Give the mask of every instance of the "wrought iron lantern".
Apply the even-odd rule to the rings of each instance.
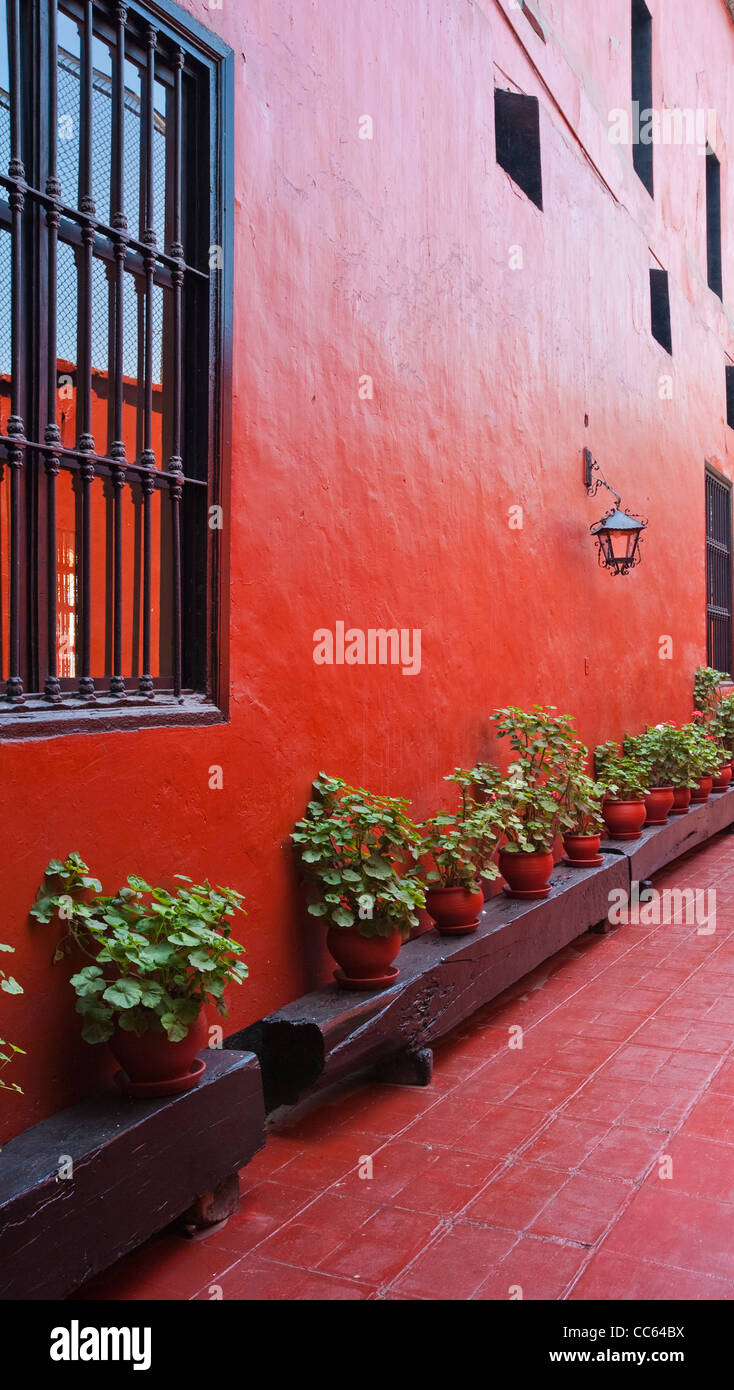
[[[585,449],[584,454],[586,490],[590,497],[595,496],[600,487],[605,487],[614,497],[616,503],[600,520],[589,528],[597,544],[599,565],[609,570],[612,575],[625,575],[641,561],[640,547],[642,531],[648,526],[647,518],[622,510],[620,496],[603,478],[598,464],[592,457],[590,450]]]

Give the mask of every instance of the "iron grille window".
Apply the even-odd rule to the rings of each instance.
[[[633,106],[636,106],[640,122],[646,124],[653,105],[652,62],[652,16],[643,0],[632,0],[631,9],[631,89]],[[633,165],[640,179],[652,197],[654,192],[653,163],[653,144],[637,139],[633,144]]]
[[[707,239],[707,277],[709,286],[719,298],[723,298],[721,221],[721,170],[719,161],[713,151],[707,146],[706,155],[706,217]]]
[[[732,671],[732,577],[731,562],[732,540],[731,485],[708,470],[706,474],[707,620],[707,660],[709,665],[730,675]]]
[[[231,77],[229,49],[167,0],[128,4],[99,0],[0,0],[0,678],[0,729],[47,727],[50,713],[66,727],[90,714],[122,715],[124,722],[157,722],[190,716],[216,717],[220,482],[227,444],[225,176],[221,155],[223,110]]]

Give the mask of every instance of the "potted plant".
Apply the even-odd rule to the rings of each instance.
[[[694,701],[695,709],[694,720],[705,727],[705,731],[717,744],[720,751],[720,762],[718,767],[710,769],[712,784],[708,791],[721,792],[727,789],[731,781],[731,750],[734,745],[732,737],[731,717],[728,711],[722,712],[721,683],[729,680],[727,674],[708,666],[697,668],[694,679]],[[694,801],[706,799],[706,783],[693,798]]]
[[[698,767],[690,735],[690,726],[678,727],[671,723],[662,723],[647,731],[643,738],[647,749],[651,783],[658,784],[656,789],[672,788],[672,804],[666,814],[673,815],[687,814],[689,808],[692,790],[697,787],[699,779]]]
[[[734,748],[734,703],[730,696],[720,699],[717,707],[708,724],[708,730],[715,740],[720,753],[720,763],[713,775],[712,791],[718,793],[727,790],[732,780],[732,748]]]
[[[581,767],[572,767],[569,772],[564,799],[566,810],[566,826],[562,836],[565,853],[565,862],[578,867],[597,866],[603,863],[603,856],[600,852],[601,835],[603,824],[601,809],[603,790]],[[583,749],[584,758],[587,750]]]
[[[694,708],[708,720],[714,715],[720,702],[720,684],[729,680],[728,675],[709,666],[697,668],[694,677]]]
[[[426,895],[426,907],[441,934],[458,934],[476,930],[484,900],[482,880],[491,881],[500,873],[493,860],[503,830],[494,803],[477,803],[473,796],[480,770],[456,770],[446,779],[459,784],[461,800],[456,814],[442,813],[426,821],[420,828],[422,836],[422,858],[427,865],[426,880],[429,885]]]
[[[673,777],[675,766],[673,743],[669,731],[673,727],[662,724],[648,729],[642,734],[634,737],[626,736],[624,742],[624,752],[636,758],[641,767],[645,769],[648,788],[645,794],[646,825],[664,825],[675,801]]]
[[[419,880],[420,831],[408,816],[406,800],[380,796],[321,773],[312,785],[314,794],[292,835],[309,881],[309,914],[328,919],[327,946],[340,968],[334,973],[338,986],[355,989],[379,988],[392,983],[399,973],[393,962],[412,927],[418,925],[417,910],[425,905],[424,887]]]
[[[630,754],[624,754],[612,739],[596,747],[595,753],[595,766],[597,778],[605,793],[602,808],[603,819],[610,837],[614,839],[629,840],[640,838],[646,815],[644,797],[648,788],[646,770],[637,758]]]
[[[6,1040],[0,1039],[0,1073],[13,1061],[13,1055],[25,1055],[23,1049]],[[23,993],[23,988],[12,975],[7,975],[5,971],[0,968],[0,990],[8,994],[17,995]],[[0,1089],[14,1091],[22,1095],[22,1089],[16,1082],[8,1083],[0,1075]],[[12,953],[15,948],[5,943],[0,942],[0,951]]]
[[[228,1016],[223,994],[229,982],[241,983],[249,972],[240,957],[244,948],[231,937],[230,919],[243,911],[241,895],[232,889],[193,883],[183,875],[175,875],[182,885],[172,893],[132,874],[114,896],[105,895],[79,855],[73,852],[65,861],[50,860],[30,916],[45,924],[58,917],[65,930],[55,949],[54,962],[77,950],[91,961],[72,976],[84,1040],[91,1044],[106,1042],[123,1070],[118,1083],[135,1095],[169,1095],[195,1087],[207,1064],[196,1055],[206,1043],[204,1007],[212,1003],[221,1016]]]
[[[529,898],[547,897],[551,891],[550,880],[554,864],[553,850],[559,831],[567,825],[567,810],[564,801],[568,779],[568,767],[578,743],[572,720],[567,716],[559,716],[554,706],[535,706],[530,712],[512,706],[496,711],[492,717],[500,738],[508,738],[515,757],[509,768],[498,799],[498,811],[508,840],[499,853],[499,868],[508,883],[505,892],[514,897]]]
[[[717,711],[717,720],[721,733],[721,740],[725,748],[732,751],[732,756],[729,761],[734,770],[734,694],[722,696]]]
[[[701,803],[707,801],[712,789],[714,776],[722,763],[722,752],[703,715],[699,714],[687,727],[695,772],[698,778],[697,785],[692,789],[691,798],[692,803]]]

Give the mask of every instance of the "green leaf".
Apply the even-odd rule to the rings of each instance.
[[[331,913],[331,918],[338,926],[345,927],[349,927],[353,925],[355,920],[354,914],[342,906],[340,906]]]
[[[85,1041],[90,1044],[95,1044],[106,1041],[114,1034],[114,1024],[109,1020],[106,1021],[100,1018],[94,1018],[85,1022],[82,1028],[82,1036]]]
[[[9,994],[21,994],[25,991],[12,976],[2,979],[0,982],[0,988],[5,992]]]
[[[117,1022],[120,1028],[128,1032],[132,1032],[139,1037],[149,1031],[149,1021],[154,1017],[151,1013],[146,1016],[144,1011],[139,1008],[135,1008],[122,1012],[118,1015]]]
[[[172,1013],[166,1013],[161,1016],[160,1021],[170,1041],[175,1042],[183,1040],[188,1035],[188,1024],[183,1021]]]
[[[200,949],[189,952],[188,956],[188,960],[194,969],[206,972],[216,970],[216,962],[204,951]]]
[[[146,1007],[153,1008],[160,1003],[164,996],[165,992],[162,984],[154,980],[148,980],[144,979],[140,981],[140,1003]]]
[[[129,977],[122,977],[105,989],[102,998],[109,1003],[125,1009],[132,1007],[140,1001],[141,995],[141,987],[139,982]]]
[[[89,966],[71,977],[70,982],[80,997],[95,995],[101,993],[105,986],[105,980],[101,970],[96,966]]]
[[[152,888],[145,880],[138,876],[133,874],[129,874],[127,880],[128,885],[137,892],[152,892]],[[101,888],[97,891],[101,891]]]
[[[390,864],[376,856],[372,855],[364,861],[364,867],[365,871],[369,876],[384,880],[393,876],[394,871]]]

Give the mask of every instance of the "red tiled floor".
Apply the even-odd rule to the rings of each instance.
[[[564,1184],[566,1175],[556,1169],[520,1162],[510,1166],[493,1179],[482,1192],[473,1200],[464,1213],[467,1220],[489,1226],[523,1232]]]
[[[353,1082],[295,1109],[272,1126],[267,1146],[242,1173],[243,1198],[235,1216],[204,1240],[191,1242],[165,1232],[82,1289],[83,1298],[305,1300],[734,1299],[734,965],[734,838],[722,836],[659,875],[656,887],[720,885],[715,933],[703,937],[684,923],[629,925],[608,936],[586,936],[531,973],[435,1047],[435,1079],[426,1089]],[[514,1044],[518,1022],[523,1028],[521,1049]]]
[[[536,1234],[557,1237],[589,1246],[600,1238],[612,1217],[618,1213],[629,1195],[629,1188],[617,1179],[608,1179],[581,1172],[573,1176],[532,1222],[531,1231]]]
[[[493,1230],[466,1224],[457,1224],[431,1245],[397,1281],[396,1287],[402,1292],[408,1292],[424,1298],[462,1300],[469,1299],[485,1280],[486,1274],[511,1248],[516,1239],[510,1232]]]
[[[479,1300],[517,1300],[520,1296],[523,1301],[544,1300],[559,1299],[586,1257],[586,1251],[578,1246],[565,1246],[533,1236],[523,1236],[472,1296]]]
[[[734,1282],[734,1243],[731,1236],[734,1208],[707,1199],[689,1196],[673,1190],[668,1182],[660,1179],[639,1191],[608,1236],[604,1248],[623,1254],[644,1251],[647,1258],[655,1262],[706,1274],[713,1274]],[[671,1275],[668,1297],[674,1293],[674,1281]]]
[[[658,1131],[621,1123],[610,1128],[599,1144],[595,1146],[582,1165],[582,1171],[598,1174],[603,1177],[614,1177],[632,1182],[641,1179],[652,1161],[663,1152],[667,1137]]]
[[[425,1247],[437,1224],[435,1216],[386,1207],[381,1210],[344,1241],[320,1263],[320,1268],[330,1273],[342,1275],[375,1285],[392,1282],[409,1262]]]
[[[612,1253],[603,1249],[596,1253],[568,1295],[571,1300],[615,1300],[627,1301],[650,1300],[666,1301],[672,1296],[684,1301],[734,1299],[734,1284],[711,1276],[649,1263]]]

